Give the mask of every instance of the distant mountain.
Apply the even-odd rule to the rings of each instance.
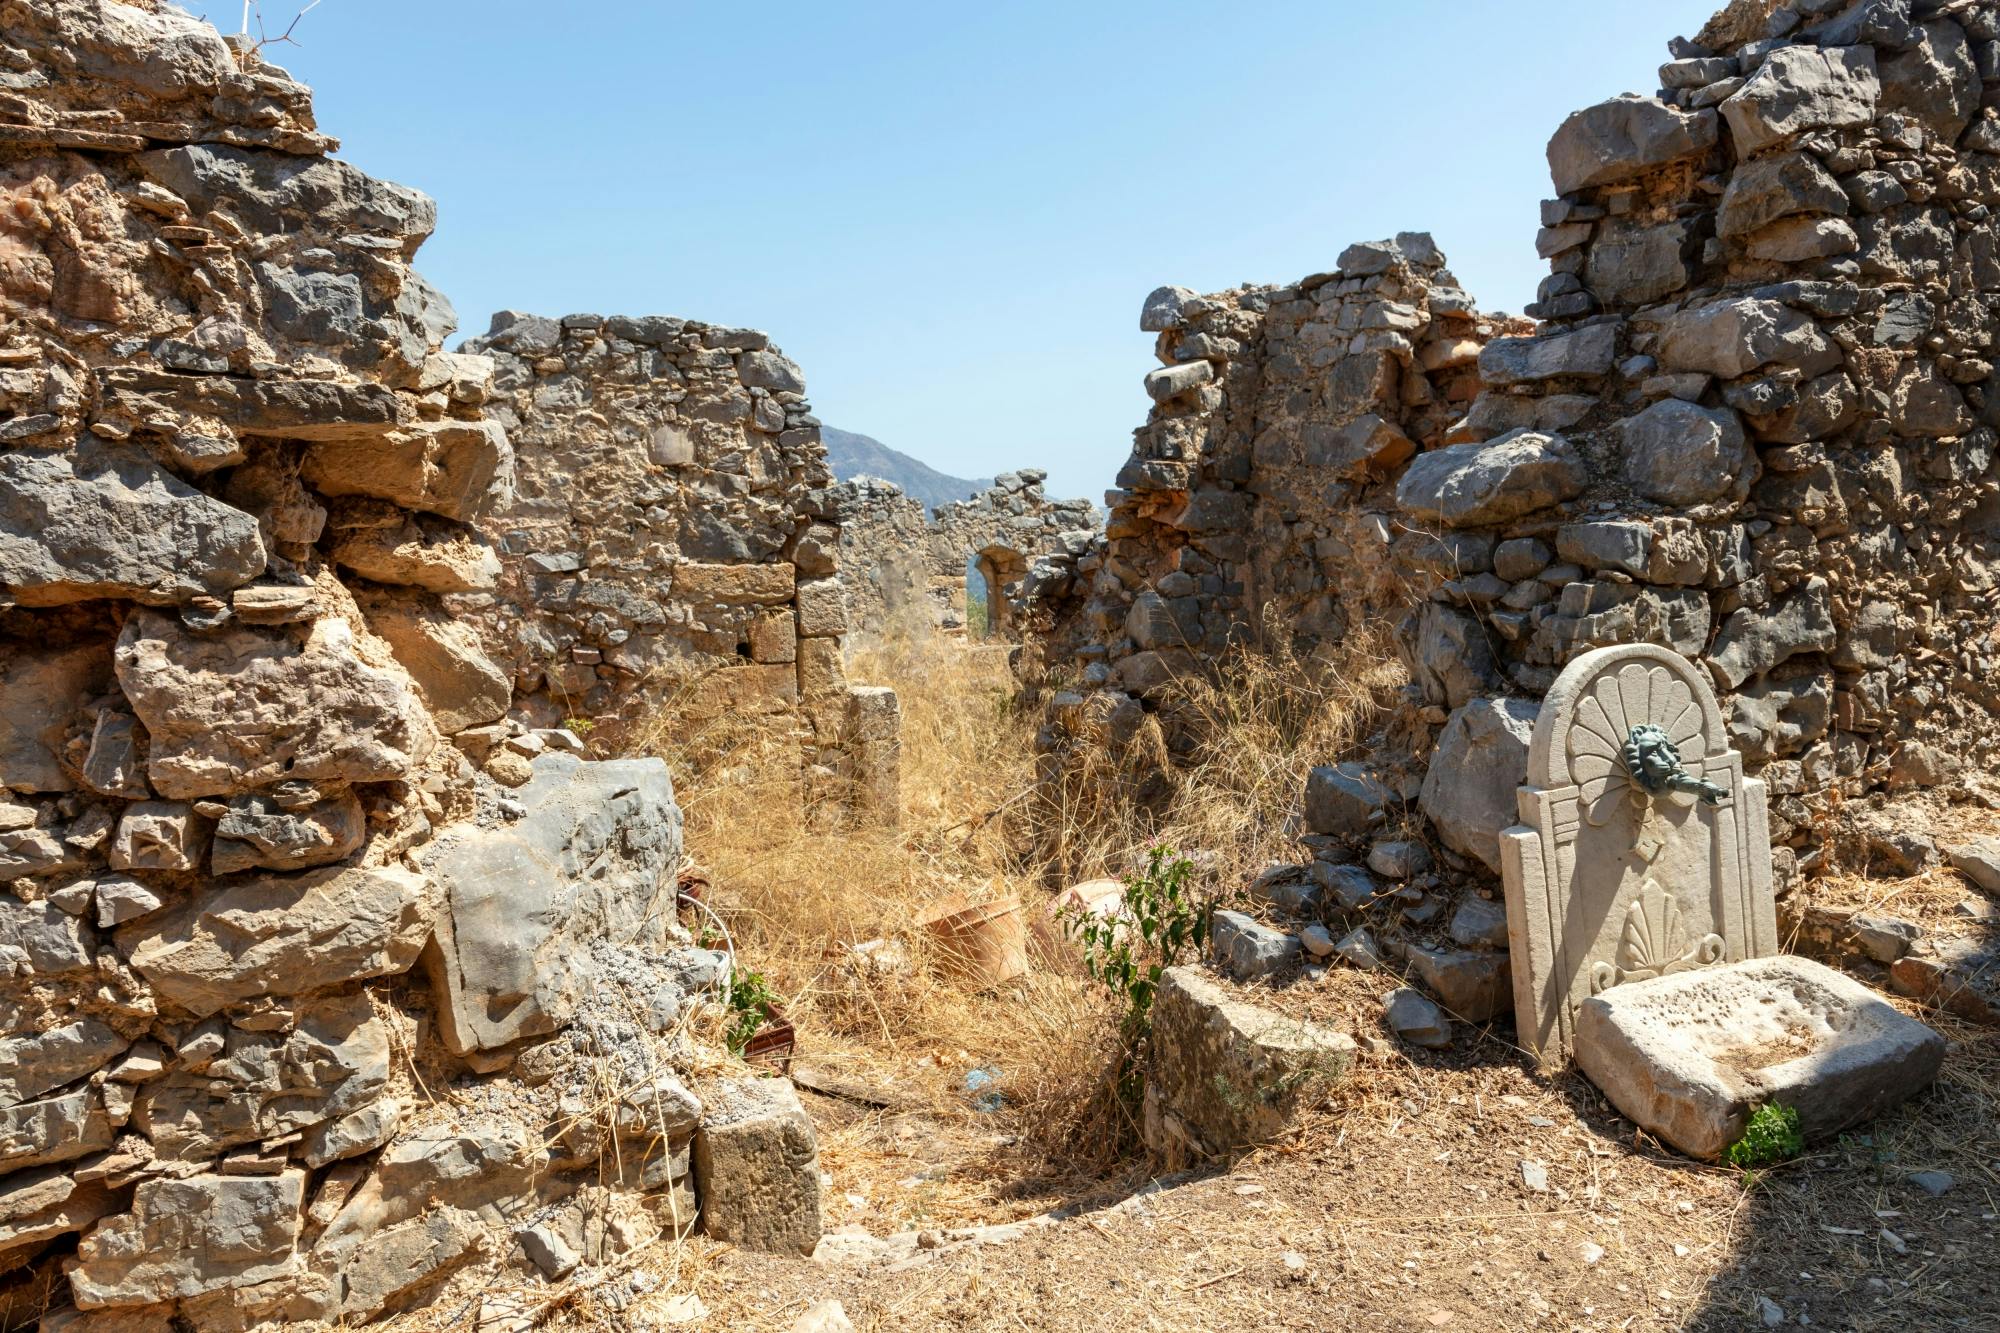
[[[865,475],[892,482],[931,511],[944,504],[965,499],[992,486],[992,479],[966,479],[946,475],[908,455],[887,447],[873,438],[822,425],[821,433],[835,477],[844,481]]]

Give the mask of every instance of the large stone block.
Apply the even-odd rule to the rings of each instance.
[[[366,993],[324,998],[301,1006],[289,1032],[253,1032],[212,1019],[200,1030],[199,1057],[184,1050],[180,1065],[143,1086],[133,1108],[132,1125],[149,1139],[160,1158],[199,1162],[238,1145],[300,1131],[352,1114],[381,1096],[390,1076],[391,1034]]]
[[[681,849],[681,818],[666,765],[657,759],[590,762],[552,752],[534,760],[532,778],[513,795],[524,812],[510,823],[488,828],[459,826],[443,835],[424,855],[424,864],[445,894],[434,948],[425,955],[439,995],[440,1030],[448,1046],[457,1053],[500,1046],[558,1029],[599,983],[591,941],[611,941],[644,950],[662,948],[676,890],[673,880]]]
[[[112,659],[109,642],[101,641],[65,647],[44,647],[11,643],[0,657],[0,785],[17,792],[62,792],[74,789],[75,781],[60,759],[69,722],[86,701],[110,688]]]
[[[1721,103],[1720,110],[1728,124],[1738,155],[1746,158],[1770,146],[1810,130],[1869,124],[1874,120],[1881,89],[1873,47],[1862,46],[1822,48],[1802,45],[1783,47],[1770,53],[1738,91]]]
[[[503,427],[496,421],[448,421],[414,424],[378,439],[328,441],[312,445],[304,457],[301,474],[324,494],[334,496],[371,496],[452,519],[472,521],[505,503],[513,489],[514,457]]]
[[[1726,495],[1755,460],[1737,413],[1725,407],[1706,408],[1675,398],[1666,398],[1619,424],[1625,478],[1643,495],[1662,504],[1682,506],[1713,500]]]
[[[235,1002],[258,996],[301,994],[366,978],[401,974],[413,966],[430,935],[436,910],[435,892],[426,877],[397,866],[332,868],[288,876],[263,876],[234,882],[118,932],[120,949],[157,992],[197,1016],[208,1016]]]
[[[1500,869],[1500,833],[1515,822],[1514,789],[1527,776],[1529,747],[1537,711],[1531,701],[1506,698],[1472,700],[1452,714],[1441,734],[1420,791],[1419,804],[1448,848],[1479,859],[1496,872]]]
[[[140,612],[128,621],[117,645],[117,673],[125,693],[152,738],[148,775],[161,795],[182,799],[249,791],[285,780],[336,783],[400,780],[409,776],[436,742],[436,733],[407,674],[362,661],[351,628],[342,620],[324,617],[305,628],[237,626],[202,635],[156,612]]]
[[[110,1219],[84,1238],[78,1249],[79,1262],[69,1273],[73,1296],[82,1309],[151,1304],[187,1298],[222,1289],[253,1286],[299,1273],[301,1265],[295,1248],[302,1228],[306,1171],[293,1169],[271,1176],[197,1176],[182,1180],[149,1180],[138,1185],[131,1212]]]
[[[1334,766],[1320,766],[1309,770],[1304,797],[1304,818],[1307,828],[1315,834],[1357,837],[1366,833],[1383,818],[1393,799],[1386,787],[1361,764],[1349,762]]]
[[[1579,1066],[1626,1116],[1688,1155],[1713,1160],[1740,1138],[1754,1109],[1774,1102],[1798,1110],[1802,1132],[1810,1140],[1823,1140],[1892,1108],[1930,1083],[1942,1063],[1946,1044],[1939,1034],[1902,1014],[1858,982],[1809,959],[1775,956],[1620,985],[1582,1000],[1577,1017],[1575,1052]]]
[[[1567,332],[1531,337],[1498,338],[1487,344],[1478,357],[1481,376],[1488,384],[1503,386],[1565,378],[1601,378],[1609,374],[1616,360],[1618,324],[1600,323]]]
[[[1352,1065],[1357,1045],[1348,1035],[1236,1001],[1196,968],[1178,967],[1163,973],[1153,1012],[1153,1068],[1148,1082],[1146,1125],[1148,1140],[1157,1151],[1190,1150],[1194,1156],[1220,1156],[1275,1139],[1325,1094],[1328,1084],[1343,1077]]]
[[[438,729],[447,736],[504,717],[513,697],[510,676],[487,656],[475,627],[424,601],[412,598],[371,597],[362,605],[370,630],[388,643],[398,662],[415,683]]]
[[[1726,298],[1671,315],[1662,325],[1657,353],[1660,368],[1669,371],[1698,371],[1730,380],[1770,365],[1796,368],[1808,378],[1835,369],[1844,361],[1839,347],[1807,316],[1779,302],[1748,297]]]
[[[194,489],[136,450],[112,452],[88,446],[74,453],[0,453],[0,588],[21,605],[44,606],[96,598],[124,598],[156,605],[183,603],[196,596],[217,596],[246,583],[265,570],[266,552],[254,518]]]
[[[693,1167],[703,1226],[710,1237],[752,1250],[809,1256],[822,1235],[819,1165],[814,1128],[789,1080],[759,1079],[726,1084],[708,1095],[708,1116],[694,1138]]]
[[[1505,522],[1572,498],[1582,491],[1587,477],[1584,463],[1563,437],[1523,429],[1511,432],[1485,444],[1462,444],[1419,454],[1406,470],[1395,493],[1398,504],[1413,517],[1459,528]]]
[[[1628,93],[1571,114],[1556,131],[1546,150],[1555,191],[1562,195],[1632,179],[1677,160],[1706,153],[1718,140],[1717,118],[1713,110],[1684,111],[1653,98]]]

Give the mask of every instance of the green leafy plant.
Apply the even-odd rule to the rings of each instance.
[[[763,974],[750,969],[737,969],[731,976],[728,998],[730,1020],[726,1036],[727,1043],[732,1054],[741,1055],[769,1017],[770,1006],[778,1000]]]
[[[1154,847],[1144,872],[1125,878],[1122,909],[1109,917],[1074,908],[1064,916],[1064,930],[1082,946],[1086,969],[1092,977],[1111,989],[1123,1004],[1120,1022],[1121,1052],[1118,1075],[1121,1094],[1134,1101],[1143,1089],[1144,1056],[1151,1033],[1151,1013],[1162,974],[1187,957],[1198,956],[1208,939],[1216,900],[1200,898],[1192,887],[1193,863],[1169,847]]]
[[[1797,1156],[1804,1148],[1799,1113],[1795,1108],[1773,1102],[1757,1107],[1748,1120],[1743,1136],[1725,1151],[1724,1157],[1730,1164],[1747,1170],[1772,1165]]]
[[[592,718],[578,716],[564,719],[563,726],[580,737],[586,736],[596,727],[596,722]]]

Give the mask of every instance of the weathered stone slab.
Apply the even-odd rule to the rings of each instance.
[[[497,422],[446,421],[414,425],[379,439],[330,441],[310,447],[300,473],[324,494],[336,496],[370,496],[451,519],[472,521],[506,502],[513,489],[514,457],[504,430]]]
[[[288,1170],[273,1176],[198,1176],[183,1180],[151,1180],[138,1185],[132,1212],[112,1218],[83,1239],[78,1250],[80,1262],[70,1273],[72,1292],[81,1308],[150,1304],[270,1281],[298,1272],[301,1265],[294,1249],[301,1230],[306,1171]]]
[[[1217,966],[1240,981],[1256,980],[1274,975],[1299,959],[1301,945],[1297,938],[1263,925],[1247,915],[1232,911],[1218,911],[1213,914],[1211,929],[1211,946]]]
[[[1772,51],[1739,91],[1720,104],[1720,110],[1729,127],[1739,156],[1746,158],[1795,134],[1811,130],[1871,123],[1881,91],[1874,48],[1863,46],[1820,48],[1800,44]]]
[[[0,658],[0,785],[17,792],[60,792],[72,790],[76,783],[60,760],[65,730],[72,715],[92,696],[103,692],[110,685],[112,657],[108,641],[50,648],[11,644]]]
[[[728,1085],[707,1096],[708,1117],[694,1139],[693,1167],[704,1227],[710,1237],[753,1250],[809,1256],[822,1235],[819,1166],[814,1129],[789,1080],[756,1079]]]
[[[176,604],[201,595],[218,595],[246,583],[264,570],[267,556],[254,518],[195,490],[134,449],[120,454],[90,447],[76,454],[0,453],[0,589],[22,604],[39,606],[118,596],[152,604]]]
[[[423,875],[395,866],[376,868],[329,868],[291,876],[264,876],[238,881],[118,933],[119,948],[159,994],[202,1018],[238,1001],[268,994],[293,995],[371,977],[400,974],[413,966],[430,935],[435,906],[431,883]]]
[[[1146,1127],[1148,1141],[1159,1151],[1187,1150],[1196,1156],[1220,1155],[1273,1139],[1350,1067],[1357,1047],[1351,1036],[1236,1001],[1196,968],[1178,967],[1164,972],[1153,1012],[1154,1073],[1147,1086]]]
[[[1621,983],[1777,952],[1764,782],[1743,777],[1741,755],[1727,748],[1727,730],[1707,677],[1675,652],[1645,644],[1588,651],[1562,671],[1541,706],[1530,750],[1528,777],[1517,798],[1522,823],[1500,834],[1510,930],[1514,1002],[1520,1043],[1550,1063],[1565,1058],[1574,1040],[1577,1008],[1591,996]],[[1652,794],[1630,775],[1623,757],[1634,727],[1655,726],[1693,779],[1714,784],[1714,801],[1683,790]]]
[[[1617,986],[1584,1000],[1578,1012],[1574,1054],[1580,1067],[1625,1115],[1688,1155],[1713,1160],[1740,1137],[1754,1108],[1773,1101],[1797,1109],[1805,1137],[1820,1140],[1882,1113],[1929,1084],[1940,1067],[1946,1046],[1941,1035],[1902,1014],[1855,980],[1806,958],[1776,955],[1713,969],[1677,973]]]
[[[407,674],[367,663],[357,655],[353,630],[340,618],[321,618],[302,633],[291,627],[235,627],[200,635],[158,613],[141,611],[129,620],[117,643],[118,681],[153,739],[147,772],[163,796],[183,799],[252,790],[286,780],[338,783],[399,780],[408,776],[436,743],[436,733]]]
[[[525,813],[509,825],[488,829],[458,827],[440,839],[426,855],[426,866],[445,894],[434,948],[425,955],[439,994],[440,1033],[456,1053],[498,1046],[559,1028],[596,984],[593,958],[578,942],[601,938],[643,949],[662,945],[674,887],[670,879],[681,851],[681,820],[666,767],[660,760],[585,761],[552,752],[534,760],[532,778],[514,794]]]
[[[1407,469],[1397,487],[1397,503],[1412,516],[1454,527],[1480,526],[1514,519],[1576,496],[1583,490],[1587,475],[1583,461],[1562,437],[1525,430],[1515,431],[1487,443],[1456,445],[1419,454]]]
[[[1706,152],[1715,145],[1719,127],[1713,110],[1687,112],[1654,98],[1628,93],[1571,114],[1556,131],[1546,150],[1555,190],[1560,195],[1631,179],[1674,161]]]
[[[1455,711],[1446,723],[1420,789],[1419,805],[1447,846],[1498,870],[1501,860],[1500,837],[1515,815],[1510,794],[1528,772],[1528,757],[1536,707],[1528,700],[1483,698],[1470,701]]]

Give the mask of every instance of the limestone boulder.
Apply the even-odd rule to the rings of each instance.
[[[693,1166],[703,1228],[710,1237],[751,1250],[804,1256],[811,1254],[822,1234],[819,1162],[814,1128],[789,1080],[755,1079],[724,1084],[707,1097],[707,1117],[694,1138]]]
[[[160,614],[143,611],[129,619],[117,643],[118,682],[153,741],[147,774],[161,795],[182,799],[246,792],[287,780],[335,784],[407,778],[436,743],[436,732],[407,674],[363,661],[348,623],[328,616],[301,627],[232,626],[204,635]]]
[[[1800,45],[1779,48],[1768,55],[1741,88],[1719,105],[1739,156],[1746,158],[1807,131],[1870,124],[1875,118],[1882,89],[1877,70],[1875,50],[1869,46],[1819,47]]]
[[[1518,821],[1516,788],[1526,781],[1530,743],[1539,709],[1532,701],[1510,698],[1483,698],[1470,701],[1451,715],[1441,734],[1420,790],[1419,804],[1446,846],[1464,855],[1475,857],[1496,873],[1501,869],[1499,833]]]
[[[1242,913],[1231,911],[1216,911],[1211,922],[1211,949],[1218,967],[1241,982],[1272,977],[1298,962],[1301,950],[1299,938],[1267,926]]]
[[[1685,111],[1654,98],[1628,93],[1571,114],[1560,126],[1548,145],[1547,156],[1556,193],[1563,195],[1632,179],[1672,162],[1706,153],[1718,140],[1718,120],[1713,110]]]
[[[1886,57],[1879,57],[1880,112],[1898,112],[1920,123],[1933,139],[1949,144],[1955,143],[1981,105],[1982,76],[1964,29],[1957,23],[1946,20],[1919,26],[1909,47]]]
[[[425,855],[425,864],[444,895],[435,948],[425,956],[438,990],[441,1033],[455,1053],[494,1047],[559,1028],[600,982],[589,944],[600,939],[642,949],[661,947],[676,888],[672,879],[681,851],[681,819],[666,766],[659,760],[584,761],[567,754],[547,753],[534,760],[531,778],[512,795],[524,812],[510,823],[491,828],[458,827],[443,835]]]
[[[300,473],[324,495],[374,497],[453,520],[474,521],[506,502],[513,490],[514,458],[504,428],[495,421],[448,421],[412,424],[379,439],[337,440],[312,445],[306,455]]]
[[[1799,654],[1831,651],[1839,638],[1833,615],[1830,587],[1824,579],[1814,578],[1770,607],[1741,608],[1731,613],[1718,631],[1708,657],[1732,690]]]
[[[1357,1047],[1351,1037],[1308,1021],[1292,1019],[1235,999],[1197,968],[1177,967],[1163,973],[1153,1012],[1153,1070],[1147,1086],[1146,1130],[1149,1143],[1160,1152],[1180,1151],[1198,1157],[1219,1156],[1276,1139],[1350,1069]]]
[[[111,1147],[116,1130],[100,1089],[87,1086],[0,1108],[0,1176],[49,1164],[73,1161]]]
[[[391,866],[330,868],[289,876],[258,876],[198,895],[186,904],[119,931],[121,950],[157,993],[197,1016],[210,1015],[233,1003],[258,996],[302,994],[366,978],[399,974],[412,968],[430,935],[436,905],[429,880],[413,871]]]
[[[70,1279],[72,1292],[81,1309],[152,1304],[198,1296],[208,1292],[272,1282],[298,1273],[301,1264],[295,1249],[302,1229],[307,1172],[292,1168],[270,1176],[199,1175],[184,1179],[153,1179],[138,1185],[131,1212],[110,1218],[82,1240]]]
[[[254,518],[197,491],[136,450],[114,452],[88,447],[71,453],[0,453],[0,586],[19,603],[37,607],[113,596],[159,606],[183,603],[196,596],[218,596],[249,581],[264,570],[267,556]]]
[[[1662,326],[1656,359],[1665,371],[1698,371],[1731,380],[1772,365],[1799,370],[1807,378],[1838,368],[1844,360],[1840,349],[1811,318],[1777,301],[1748,297],[1736,297],[1716,301],[1669,316]]]
[[[0,894],[0,977],[54,976],[92,968],[97,936],[86,922],[46,898],[29,903],[9,894]]]
[[[1614,323],[1598,323],[1568,332],[1531,337],[1495,338],[1481,351],[1478,363],[1482,379],[1489,385],[1506,386],[1569,378],[1601,378],[1609,374],[1616,360],[1618,326]]]
[[[336,563],[355,574],[378,583],[419,588],[440,593],[485,591],[495,586],[502,568],[497,552],[476,530],[425,515],[410,515],[389,507],[349,505],[333,516],[328,525],[337,533],[329,555]]]
[[[0,1039],[0,1107],[11,1107],[44,1095],[100,1069],[126,1048],[129,1043],[112,1029],[96,1019],[82,1018],[37,1032],[23,1033]]]
[[[1727,407],[1707,408],[1675,398],[1666,398],[1619,424],[1623,471],[1628,482],[1645,497],[1667,505],[1683,506],[1714,500],[1728,493],[1755,459],[1739,417]]]
[[[1324,835],[1359,836],[1366,833],[1384,817],[1393,800],[1391,793],[1364,765],[1349,762],[1331,766],[1320,766],[1309,770],[1304,799],[1304,821],[1311,832]]]
[[[366,822],[359,798],[350,790],[342,789],[324,797],[305,784],[285,784],[278,794],[247,794],[231,798],[214,831],[209,867],[216,876],[250,869],[299,870],[341,861],[360,847],[366,837]]]
[[[1717,234],[1728,240],[1749,236],[1774,222],[1798,215],[1846,215],[1850,203],[1838,180],[1813,156],[1803,152],[1788,152],[1761,157],[1741,165],[1731,177],[1717,212]]]
[[[1941,1065],[1946,1044],[1938,1033],[1904,1015],[1858,982],[1806,958],[1778,955],[1614,986],[1584,1000],[1578,1009],[1575,1054],[1579,1066],[1625,1115],[1690,1156],[1713,1160],[1739,1138],[1756,1107],[1773,1102],[1797,1109],[1805,1138],[1820,1141],[1891,1108],[1930,1083]]]
[[[1522,429],[1484,444],[1462,444],[1419,454],[1406,470],[1395,494],[1399,505],[1414,518],[1458,528],[1505,522],[1575,497],[1583,490],[1587,476],[1584,463],[1563,437]]]
[[[448,735],[504,717],[512,698],[511,678],[485,652],[477,628],[425,601],[409,598],[370,597],[361,604],[371,630],[389,645],[398,662],[414,681],[438,729]]]

